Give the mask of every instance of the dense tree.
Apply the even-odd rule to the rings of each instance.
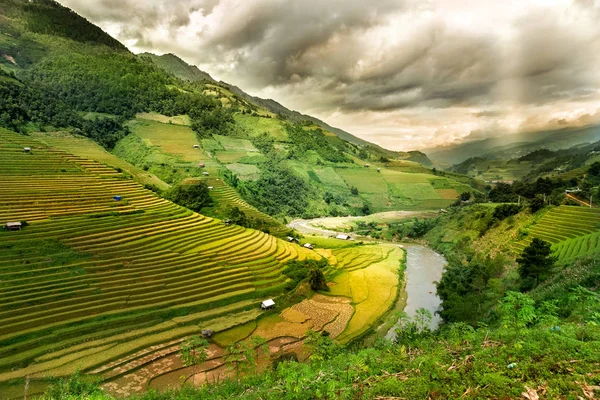
[[[167,198],[177,204],[198,212],[204,207],[209,206],[212,202],[207,185],[203,183],[199,183],[197,184],[187,185],[185,184],[174,187],[165,194]]]
[[[529,203],[529,207],[531,212],[534,213],[538,211],[544,207],[545,205],[545,201],[542,195],[536,195]]]
[[[190,115],[192,121],[191,128],[195,131],[199,138],[208,138],[214,134],[227,135],[235,121],[230,110],[220,106],[209,109],[197,109],[191,110]]]
[[[304,180],[283,167],[277,167],[273,165],[268,165],[262,172],[258,180],[244,183],[241,192],[250,203],[264,212],[270,215],[278,215],[303,216],[306,210],[306,205],[312,190]]]
[[[588,173],[593,176],[600,176],[600,162],[594,162],[590,167],[588,170]]]
[[[517,214],[522,210],[521,206],[517,204],[502,204],[495,207],[493,214],[493,219],[500,221]]]
[[[460,194],[459,199],[462,201],[469,201],[471,198],[471,192],[464,192]]]
[[[312,290],[317,291],[329,291],[329,287],[328,287],[326,278],[322,270],[317,268],[311,268],[308,275],[308,281],[310,285]]]
[[[539,238],[534,238],[528,247],[526,247],[521,255],[517,260],[519,267],[519,273],[521,277],[521,290],[526,291],[536,287],[540,281],[547,277],[557,260],[552,254],[551,244]]]
[[[228,210],[227,215],[228,219],[234,224],[245,227],[249,226],[248,225],[248,219],[246,215],[239,207],[235,206]]]

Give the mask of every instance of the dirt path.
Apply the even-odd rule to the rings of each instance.
[[[579,203],[584,206],[589,207],[590,207],[590,204],[588,202],[581,200],[573,195],[569,194],[566,194],[566,197],[575,201]]]

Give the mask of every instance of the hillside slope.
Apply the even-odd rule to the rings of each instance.
[[[78,369],[90,370],[149,346],[164,344],[207,328],[219,331],[255,318],[257,313],[239,313],[256,307],[263,297],[280,293],[287,278],[282,272],[282,264],[288,260],[318,257],[312,252],[260,232],[236,226],[226,226],[222,222],[192,212],[162,199],[114,169],[87,158],[72,155],[58,148],[47,146],[35,139],[0,129],[0,175],[2,182],[0,224],[25,220],[28,224],[22,231],[0,231],[1,298],[0,317],[0,382],[29,376],[35,378],[68,374]],[[233,312],[238,313],[224,322],[216,318]],[[180,321],[171,318],[184,315],[189,317]],[[31,147],[31,152],[24,152],[23,147]]]

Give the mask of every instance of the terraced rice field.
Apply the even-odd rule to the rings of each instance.
[[[402,252],[396,245],[377,245],[334,250],[332,252],[337,261],[335,268],[343,271],[334,278],[335,285],[331,287],[331,294],[335,296],[343,296],[351,298],[355,311],[346,328],[338,337],[339,342],[346,343],[366,332],[370,327],[390,309],[396,298],[401,277],[399,275],[400,262],[404,256]]]
[[[132,125],[133,133],[143,139],[147,146],[156,146],[160,148],[162,152],[173,155],[186,162],[196,162],[200,159],[204,159],[202,150],[193,148],[193,144],[199,144],[195,134],[189,127],[180,125],[174,125],[145,120],[136,120]]]
[[[95,142],[85,137],[70,134],[61,132],[54,132],[50,133],[41,133],[31,134],[45,145],[67,151],[71,154],[93,160],[114,168],[119,168],[133,176],[139,183],[153,185],[163,190],[167,190],[170,186],[153,175],[146,172],[119,158],[108,152]]]
[[[539,238],[551,243],[555,252],[560,261],[566,261],[574,258],[600,253],[600,210],[591,208],[571,206],[561,206],[552,209],[543,216],[529,231],[529,236],[527,240],[520,242],[515,245],[515,250],[521,252],[529,243],[534,238]]]
[[[281,273],[282,262],[319,256],[315,253],[259,232],[236,226],[226,226],[220,221],[200,215],[166,201],[115,170],[91,160],[45,145],[33,138],[0,129],[0,223],[25,220],[30,224],[21,231],[0,233],[0,393],[9,380],[68,375],[78,369],[90,372],[128,356],[139,359],[136,353],[155,345],[159,349],[209,326],[225,329],[231,327],[217,321],[223,316],[233,314],[228,320],[256,308],[260,299],[280,292],[286,279]],[[126,372],[121,371],[105,379],[116,379]],[[23,147],[32,147],[31,154],[23,153]],[[121,201],[112,200],[116,195],[123,196]]]

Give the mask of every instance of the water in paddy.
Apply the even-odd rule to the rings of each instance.
[[[432,314],[431,329],[436,328],[440,322],[440,317],[434,314],[439,308],[441,302],[436,292],[436,282],[440,280],[446,261],[443,256],[426,247],[417,245],[406,245],[407,257],[406,282],[407,301],[404,311],[412,318],[418,309],[423,308],[429,310]],[[394,326],[386,333],[386,338],[391,339],[395,338],[395,331],[398,326]]]

